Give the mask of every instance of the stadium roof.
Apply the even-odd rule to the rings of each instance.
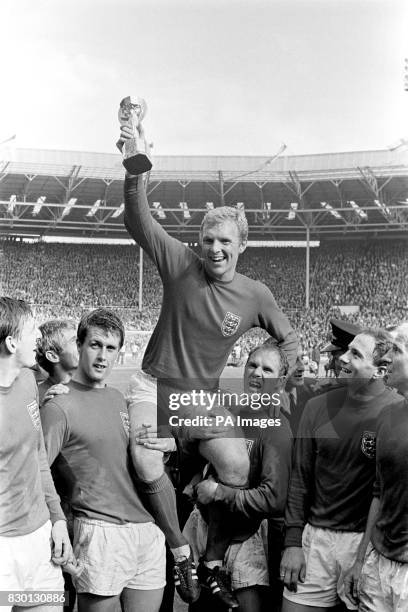
[[[250,237],[255,240],[304,240],[308,228],[310,239],[390,235],[397,237],[407,237],[408,223],[408,152],[405,145],[392,150],[383,150],[295,156],[283,156],[278,158],[229,156],[158,156],[153,158],[153,169],[148,177],[148,199],[154,215],[170,233],[187,241],[196,240],[203,215],[209,207],[226,204],[244,207],[250,226]],[[123,224],[123,171],[120,154],[110,154],[30,149],[0,150],[0,207],[0,236],[48,236],[118,238],[128,237]]]

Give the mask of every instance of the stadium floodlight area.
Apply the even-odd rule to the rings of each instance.
[[[17,200],[17,196],[14,194],[13,193],[10,197],[7,207],[7,211],[9,214],[13,214],[16,204]]]
[[[322,201],[324,202],[320,202],[320,205],[326,210],[334,217],[337,219],[342,219],[342,218],[338,211],[336,211],[329,203]]]
[[[289,212],[287,218],[289,220],[294,220],[296,217],[296,212],[298,209],[298,202],[294,202],[290,203],[290,205],[291,210]]]
[[[88,212],[87,211],[86,216],[90,217],[91,216],[95,216],[96,213],[99,208],[100,208],[102,201],[103,200],[99,199],[95,201],[95,202]]]
[[[187,202],[180,202],[179,205],[183,212],[183,218],[185,219],[189,219],[191,218],[191,214],[188,208],[188,206]]]
[[[66,217],[71,211],[71,210],[77,201],[77,198],[70,198],[68,202],[64,208],[61,215],[62,218]]]
[[[46,200],[46,196],[40,196],[37,200],[36,204],[33,207],[32,214],[33,216],[37,216],[40,212]]]
[[[390,208],[377,199],[375,199],[374,202],[377,207],[387,216],[390,216],[391,214]]]
[[[116,218],[120,216],[123,213],[124,209],[124,203],[120,203],[122,204],[113,212],[112,217],[112,218]]]
[[[347,201],[350,205],[359,216],[363,219],[367,219],[367,213],[358,206],[355,201],[351,200]]]
[[[156,210],[157,216],[160,219],[166,219],[166,215],[160,202],[153,202],[152,205],[155,210]]]

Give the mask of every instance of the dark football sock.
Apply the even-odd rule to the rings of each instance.
[[[208,518],[208,529],[206,550],[204,559],[207,561],[223,560],[227,549],[231,542],[233,534],[233,523],[231,520],[231,512],[224,507],[220,502],[212,502],[207,506]]]
[[[139,490],[146,496],[148,506],[157,524],[163,532],[170,548],[177,548],[188,544],[186,538],[182,535],[179,524],[176,505],[176,498],[174,488],[167,475],[164,472],[161,477],[156,480],[149,482],[139,481],[138,486]]]

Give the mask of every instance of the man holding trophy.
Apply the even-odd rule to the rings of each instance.
[[[174,575],[177,589],[183,600],[191,602],[198,598],[200,590],[190,548],[179,528],[174,489],[163,469],[162,451],[174,449],[174,441],[156,439],[158,402],[157,387],[163,380],[170,381],[173,391],[188,391],[193,389],[214,390],[234,344],[241,335],[253,327],[260,327],[266,330],[287,355],[291,367],[296,361],[297,337],[267,286],[235,272],[238,258],[246,249],[248,225],[244,214],[235,208],[226,206],[216,208],[205,215],[200,232],[201,257],[177,239],[171,237],[151,215],[141,174],[151,167],[141,121],[145,114],[146,104],[131,98],[123,98],[131,103],[131,112],[120,111],[121,133],[117,145],[124,155],[123,163],[127,171],[125,182],[125,225],[131,235],[156,264],[163,283],[164,296],[160,316],[144,354],[142,370],[133,376],[128,394],[128,407],[131,425],[131,454],[140,482],[141,489],[148,497],[152,514],[165,535],[175,560]],[[249,464],[244,437],[214,429],[196,428],[188,430],[189,445],[215,467],[219,481],[228,486],[242,488],[247,487]],[[227,512],[214,502],[208,505],[209,525],[207,551],[200,567],[200,580],[228,607],[237,607],[237,602],[225,584],[221,583],[224,543],[231,522]],[[139,433],[144,425],[151,425],[151,435]]]

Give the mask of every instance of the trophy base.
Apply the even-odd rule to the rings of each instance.
[[[130,157],[123,159],[123,165],[128,172],[133,175],[139,175],[149,171],[152,169],[152,163],[147,155],[143,153],[139,153]]]

